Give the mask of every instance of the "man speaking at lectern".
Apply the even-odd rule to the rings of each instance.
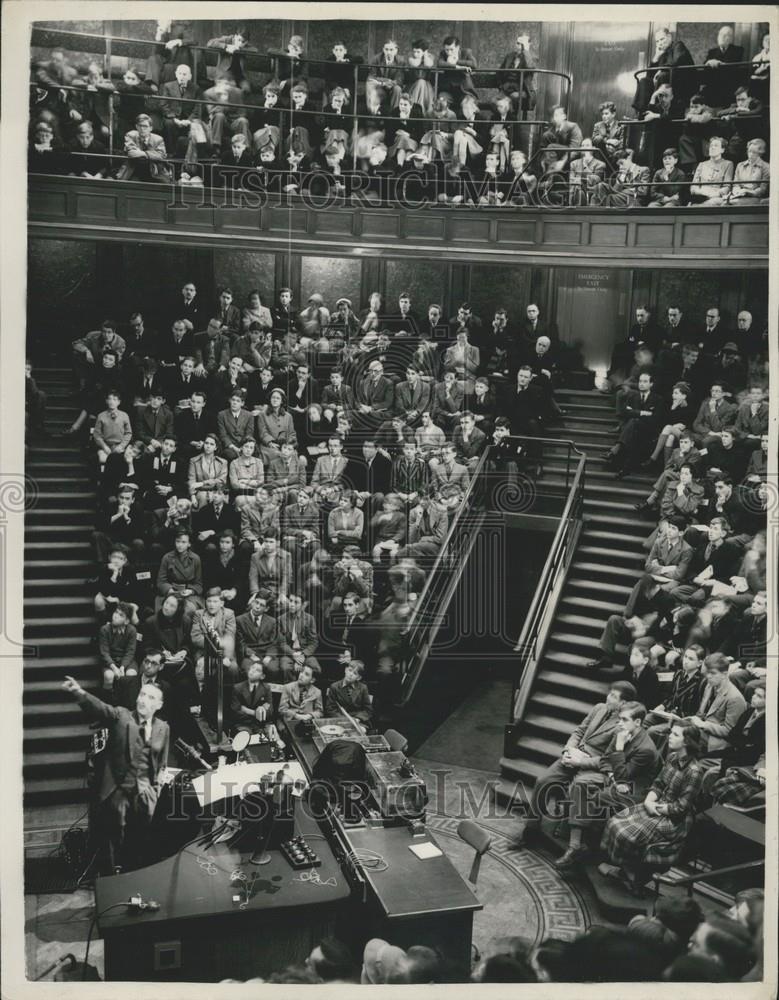
[[[111,871],[117,866],[130,867],[129,862],[143,861],[146,835],[157,803],[159,776],[167,765],[170,731],[167,723],[155,717],[163,702],[162,689],[152,684],[143,684],[138,694],[134,711],[109,705],[83,690],[74,678],[67,675],[62,687],[74,697],[88,717],[103,724],[108,730],[108,738],[98,792],[103,818],[106,824]]]

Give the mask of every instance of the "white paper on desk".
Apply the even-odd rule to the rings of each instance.
[[[301,794],[308,784],[302,765],[296,761],[283,762],[249,763],[222,766],[213,771],[207,772],[192,779],[192,785],[197,796],[201,807],[230,797],[242,797],[264,779],[276,782],[278,774],[282,774],[281,782],[295,784],[295,794]]]
[[[425,842],[425,843],[409,845],[409,849],[419,858],[423,860],[435,857],[441,856],[443,852],[434,844],[431,842]]]

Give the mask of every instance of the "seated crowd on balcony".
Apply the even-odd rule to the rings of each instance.
[[[230,184],[301,194],[317,175],[334,190],[383,202],[396,200],[401,180],[405,199],[426,197],[453,204],[651,207],[747,205],[765,203],[768,195],[768,113],[769,35],[750,62],[733,42],[733,29],[723,25],[703,67],[694,67],[688,48],[665,27],[658,30],[648,73],[639,74],[632,121],[620,120],[615,102],[605,100],[591,128],[569,120],[564,105],[538,109],[535,70],[528,36],[520,33],[498,69],[480,73],[474,52],[450,35],[439,45],[420,37],[405,56],[390,38],[366,65],[364,82],[356,83],[363,59],[338,40],[326,61],[307,59],[300,36],[292,36],[285,51],[266,50],[274,71],[263,74],[252,71],[247,54],[260,52],[245,29],[207,42],[218,54],[213,80],[207,78],[204,59],[195,60],[185,31],[166,39],[163,56],[151,54],[143,70],[129,65],[118,80],[105,75],[98,61],[76,68],[60,48],[32,66],[29,170],[83,177],[189,184]],[[109,155],[109,148],[123,148],[124,155]]]

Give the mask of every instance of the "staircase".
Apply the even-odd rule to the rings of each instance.
[[[609,682],[583,668],[587,661],[598,657],[597,642],[609,614],[620,613],[647,557],[642,545],[652,530],[651,523],[640,518],[632,506],[647,496],[655,476],[635,474],[620,482],[608,469],[602,456],[614,442],[618,426],[615,415],[614,397],[593,391],[562,390],[554,394],[566,414],[548,435],[572,440],[587,456],[583,527],[542,658],[516,746],[500,762],[500,776],[495,797],[506,806],[518,800],[517,787],[532,788],[539,774],[558,757],[563,743],[593,705],[604,698]],[[537,484],[561,491],[565,486],[565,460],[552,457],[544,460],[544,471]]]
[[[24,719],[23,771],[25,786],[25,805],[34,806],[72,803],[84,801],[85,753],[88,743],[88,727],[78,706],[60,687],[66,673],[75,677],[87,690],[97,686],[99,675],[96,647],[91,641],[97,630],[92,601],[94,588],[86,582],[96,574],[90,537],[95,517],[95,497],[87,464],[78,444],[55,438],[70,427],[78,412],[69,369],[35,369],[36,384],[47,394],[47,430],[51,436],[42,443],[31,443],[27,449],[26,473],[37,484],[37,500],[26,512],[24,590],[25,642],[29,650],[24,661],[23,715]]]

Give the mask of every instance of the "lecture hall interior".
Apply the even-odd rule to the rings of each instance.
[[[767,783],[766,700],[776,696],[768,652],[777,614],[769,579],[776,429],[769,419],[769,327],[776,352],[776,317],[769,312],[770,30],[775,8],[748,22],[656,20],[636,6],[621,20],[532,20],[424,20],[424,4],[399,21],[355,5],[322,5],[317,20],[34,20],[29,33],[25,442],[23,737],[25,963],[28,980],[312,984],[760,982],[777,974],[763,962]]]

